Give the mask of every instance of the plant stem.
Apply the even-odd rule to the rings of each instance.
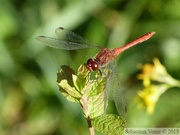
[[[95,135],[94,128],[92,125],[90,117],[88,117],[87,120],[88,125],[89,129],[90,135]]]

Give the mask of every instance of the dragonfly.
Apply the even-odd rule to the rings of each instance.
[[[111,50],[112,49],[100,47],[100,45],[93,43],[86,39],[78,35],[73,32],[62,27],[60,27],[55,30],[56,36],[59,38],[55,38],[44,36],[37,36],[39,37],[35,38],[47,46],[63,50],[74,50],[83,49],[94,48],[99,49],[99,54],[98,52],[94,58],[89,58],[85,64],[86,68],[91,72],[93,71],[100,70],[107,67],[110,63],[114,63],[111,61],[115,61],[116,57],[122,53],[124,51],[134,46],[147,40],[152,37],[155,33],[156,32],[149,32],[143,35],[131,42],[121,47],[116,48]],[[126,111],[127,113],[127,108],[123,92],[121,88],[121,85],[119,81],[118,68],[116,64],[112,65],[114,66],[110,66],[112,73],[111,78],[109,82],[113,84],[111,85],[107,85],[107,89],[113,89],[114,97],[115,104],[117,109],[120,116],[125,117]],[[109,87],[112,86],[114,87]]]

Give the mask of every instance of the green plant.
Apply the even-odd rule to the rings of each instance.
[[[87,120],[89,128],[90,134],[94,135],[94,127],[97,131],[110,135],[112,134],[115,135],[123,134],[124,130],[125,121],[120,116],[112,114],[106,114],[105,110],[106,110],[107,105],[105,105],[105,94],[106,85],[109,75],[112,72],[106,69],[102,69],[105,74],[106,72],[106,75],[101,74],[100,72],[96,72],[94,77],[91,77],[91,72],[83,65],[81,65],[76,74],[70,67],[66,66],[61,66],[57,74],[57,82],[60,90],[63,96],[69,101],[74,102],[80,104],[84,114],[84,116]]]

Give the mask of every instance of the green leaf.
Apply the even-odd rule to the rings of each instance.
[[[89,91],[89,96],[95,96],[101,93],[102,92],[104,92],[106,84],[106,78],[102,78],[102,77],[98,80],[96,80],[94,81],[90,92]]]
[[[97,71],[96,76],[97,74],[97,78],[93,80],[92,78],[91,81],[89,77],[91,73],[89,75],[83,89],[82,88],[82,93],[83,95],[80,101],[81,103],[82,108],[84,112],[86,118],[89,117],[92,119],[95,117],[99,116],[103,114],[104,114],[104,94],[106,82],[106,78],[102,77]],[[84,75],[87,76],[87,75],[88,74]]]
[[[74,70],[73,70],[68,66],[63,65],[62,67],[61,65],[61,69],[60,67],[57,74],[57,83],[60,83],[60,81],[65,80],[67,80],[69,85],[73,87],[74,85],[73,86],[72,74],[75,74]]]
[[[80,65],[80,68],[79,66],[77,76],[83,76],[81,77],[86,78],[88,76],[89,72],[89,70],[87,70],[86,66],[85,68],[85,65]]]
[[[104,91],[98,94],[99,95],[89,97],[88,103],[89,113],[90,111],[89,115],[91,119],[92,117],[92,119],[99,116],[103,115],[105,113],[104,110],[105,112],[104,105]]]
[[[68,100],[72,102],[79,102],[79,100],[76,100],[81,98],[81,94],[73,87],[72,87],[68,84],[67,80],[63,80],[59,83],[58,84],[58,85],[61,89],[60,90],[62,93],[66,98]]]
[[[82,91],[83,89],[86,85],[88,81],[88,76],[89,72],[85,66],[84,65],[80,65],[80,68],[79,66],[77,76],[73,75],[72,78],[73,76],[73,81],[74,85],[78,91]]]
[[[88,94],[88,107],[90,111],[90,114],[89,114],[91,118],[93,118],[101,115],[105,113],[104,110],[105,112],[104,104],[105,96],[104,92],[105,92],[106,79],[105,78],[101,78],[98,80],[93,81],[93,85],[92,85],[90,90]]]
[[[124,129],[125,121],[119,116],[111,114],[106,114],[108,115],[102,115],[93,119],[92,122],[92,124],[96,130],[102,133],[104,133],[110,135],[123,135],[124,133]]]
[[[60,90],[64,97],[68,100],[72,102],[79,102],[80,99],[82,95],[81,94],[79,91],[77,91],[74,85],[72,76],[76,76],[73,74],[75,74],[73,70],[68,66],[61,66],[61,67],[58,72],[57,75],[57,82]]]

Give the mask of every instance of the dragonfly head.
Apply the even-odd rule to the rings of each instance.
[[[94,60],[92,59],[88,59],[87,63],[85,64],[86,68],[90,71],[94,71],[99,69],[98,63]]]

